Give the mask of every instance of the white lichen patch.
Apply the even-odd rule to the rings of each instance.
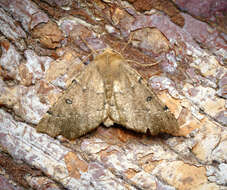
[[[196,87],[191,86],[193,85],[185,84],[183,90],[183,91],[185,94],[186,98],[193,102],[195,105],[199,106],[199,108],[203,109],[206,113],[213,117],[219,112],[223,110],[225,110],[225,100],[220,98],[216,96],[216,90],[212,88],[200,86]],[[197,90],[197,94],[193,96],[189,93],[192,88]]]
[[[32,83],[34,84],[36,80],[39,80],[43,78],[44,76],[45,71],[48,69],[50,64],[53,60],[52,58],[45,56],[38,56],[34,51],[30,50],[26,50],[24,53],[25,57],[26,57],[27,61],[25,65],[27,68],[29,72],[33,74]]]
[[[22,59],[21,55],[17,52],[14,46],[15,45],[9,44],[9,49],[7,50],[4,48],[2,48],[2,54],[0,58],[0,66],[3,68],[7,71],[9,76],[17,80],[20,80],[19,71],[18,72],[18,67],[20,64],[21,59]],[[4,43],[8,43],[10,42],[6,42]]]

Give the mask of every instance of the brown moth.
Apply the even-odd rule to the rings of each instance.
[[[168,109],[168,107],[163,104],[147,85],[147,84],[137,72],[127,64],[125,59],[120,54],[108,49],[96,56],[93,62],[88,65],[65,92],[43,117],[37,127],[37,131],[45,133],[53,137],[58,135],[62,135],[69,139],[74,139],[83,135],[93,130],[103,123],[107,126],[110,126],[115,123],[137,132],[145,133],[149,131],[152,136],[162,132],[174,134],[178,131],[178,124],[173,114]]]

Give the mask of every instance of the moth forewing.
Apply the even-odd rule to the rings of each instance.
[[[37,131],[49,134],[51,136],[62,135],[69,139],[74,139],[87,133],[99,126],[101,123],[108,124],[116,123],[135,131],[145,133],[149,130],[151,135],[155,135],[161,132],[175,134],[178,129],[177,121],[174,116],[158,98],[152,90],[148,88],[147,84],[137,72],[127,64],[125,60],[120,54],[108,49],[95,57],[94,61],[89,64],[86,68],[79,76],[77,82],[72,84],[58,100],[51,109],[51,114],[46,113],[40,122],[37,127]]]

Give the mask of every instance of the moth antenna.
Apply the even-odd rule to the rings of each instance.
[[[125,60],[128,62],[132,62],[136,63],[136,64],[144,67],[148,67],[156,65],[160,63],[160,61],[158,62],[156,62],[148,64],[142,64],[136,61],[132,60]],[[128,42],[126,44],[123,48],[122,51],[123,52],[132,40],[132,39],[134,35],[134,33],[130,33]]]
[[[84,41],[84,39],[81,35],[80,38],[83,42],[84,43],[85,43],[88,48],[93,52],[91,53],[95,53],[97,56],[97,51],[92,48],[88,43],[85,39]]]
[[[89,53],[81,62],[81,63],[85,63],[88,58],[93,54],[91,53]]]
[[[122,51],[123,52],[132,40],[134,34],[132,33],[130,33],[128,42],[126,44],[123,48]]]
[[[142,64],[136,61],[132,60],[125,60],[128,62],[133,62],[140,66],[145,67],[149,67],[159,64],[161,61],[156,62],[152,63]]]

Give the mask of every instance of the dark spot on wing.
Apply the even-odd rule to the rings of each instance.
[[[141,85],[143,78],[141,76],[138,81]]]
[[[78,82],[76,81],[78,80],[74,79],[73,78],[72,83],[76,84]]]
[[[89,61],[84,61],[84,65],[88,65],[89,63]]]
[[[147,103],[148,102],[152,100],[152,96],[148,96],[146,99]]]
[[[67,99],[64,101],[68,104],[72,104],[72,100],[68,99]]]
[[[202,108],[199,108],[199,113],[200,113],[204,114],[205,112],[206,111]]]
[[[165,111],[167,111],[169,108],[165,105],[163,109]]]
[[[52,112],[49,110],[46,112],[51,115],[52,115]]]

